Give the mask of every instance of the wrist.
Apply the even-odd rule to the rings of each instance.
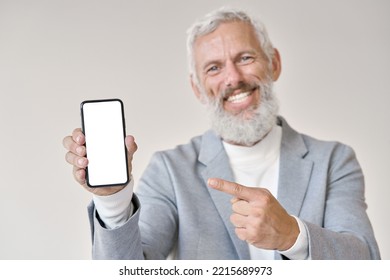
[[[90,188],[90,192],[95,195],[102,196],[107,196],[112,195],[124,189],[127,186],[123,185],[125,186],[106,187]]]
[[[292,247],[293,247],[296,242],[300,232],[299,226],[297,220],[292,216],[290,216],[290,220],[287,227],[287,232],[285,236],[284,241],[278,250],[280,251],[284,251],[288,250]]]
[[[122,190],[110,195],[104,196],[97,195],[93,194],[93,200],[98,214],[102,223],[108,229],[113,229],[119,227],[125,223],[132,214],[132,206],[131,202],[133,194],[133,185],[134,183],[132,179],[129,185],[121,189]]]

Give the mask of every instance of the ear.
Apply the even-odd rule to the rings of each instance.
[[[272,59],[272,69],[273,81],[277,81],[281,73],[281,60],[279,52],[275,47],[274,49],[274,55]]]
[[[206,100],[204,94],[203,95],[199,88],[199,87],[195,81],[193,76],[191,73],[190,78],[191,86],[195,95],[199,101],[203,104],[206,104]]]

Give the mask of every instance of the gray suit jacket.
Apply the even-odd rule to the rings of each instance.
[[[119,228],[111,230],[105,229],[92,203],[89,208],[93,245],[93,259],[165,259],[173,249],[177,259],[249,259],[248,244],[238,238],[229,219],[231,212],[230,195],[206,187],[207,178],[216,177],[234,181],[228,158],[220,139],[210,130],[203,135],[192,139],[190,143],[176,147],[175,149],[156,153],[144,173],[133,197],[135,212],[128,222]],[[310,258],[315,259],[380,259],[380,254],[366,210],[364,194],[364,180],[361,169],[352,149],[340,143],[320,141],[298,133],[289,126],[283,118],[277,119],[283,130],[280,160],[280,174],[278,192],[278,200],[289,213],[298,217],[303,221],[308,232]],[[275,259],[284,257],[275,252]]]

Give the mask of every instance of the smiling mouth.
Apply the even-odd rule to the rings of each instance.
[[[243,101],[254,92],[252,91],[246,91],[248,92],[243,92],[236,94],[234,94],[224,99],[226,101],[233,103],[238,103]]]

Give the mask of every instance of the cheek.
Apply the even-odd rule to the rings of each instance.
[[[203,87],[207,95],[214,98],[219,96],[222,89],[223,89],[222,86],[221,81],[216,77],[209,77],[205,79],[203,83]]]
[[[268,68],[266,64],[262,64],[258,63],[260,64],[255,65],[254,69],[252,69],[251,74],[251,76],[253,76],[254,79],[255,77],[258,81],[263,82],[267,81],[267,79],[272,78],[272,71]]]

